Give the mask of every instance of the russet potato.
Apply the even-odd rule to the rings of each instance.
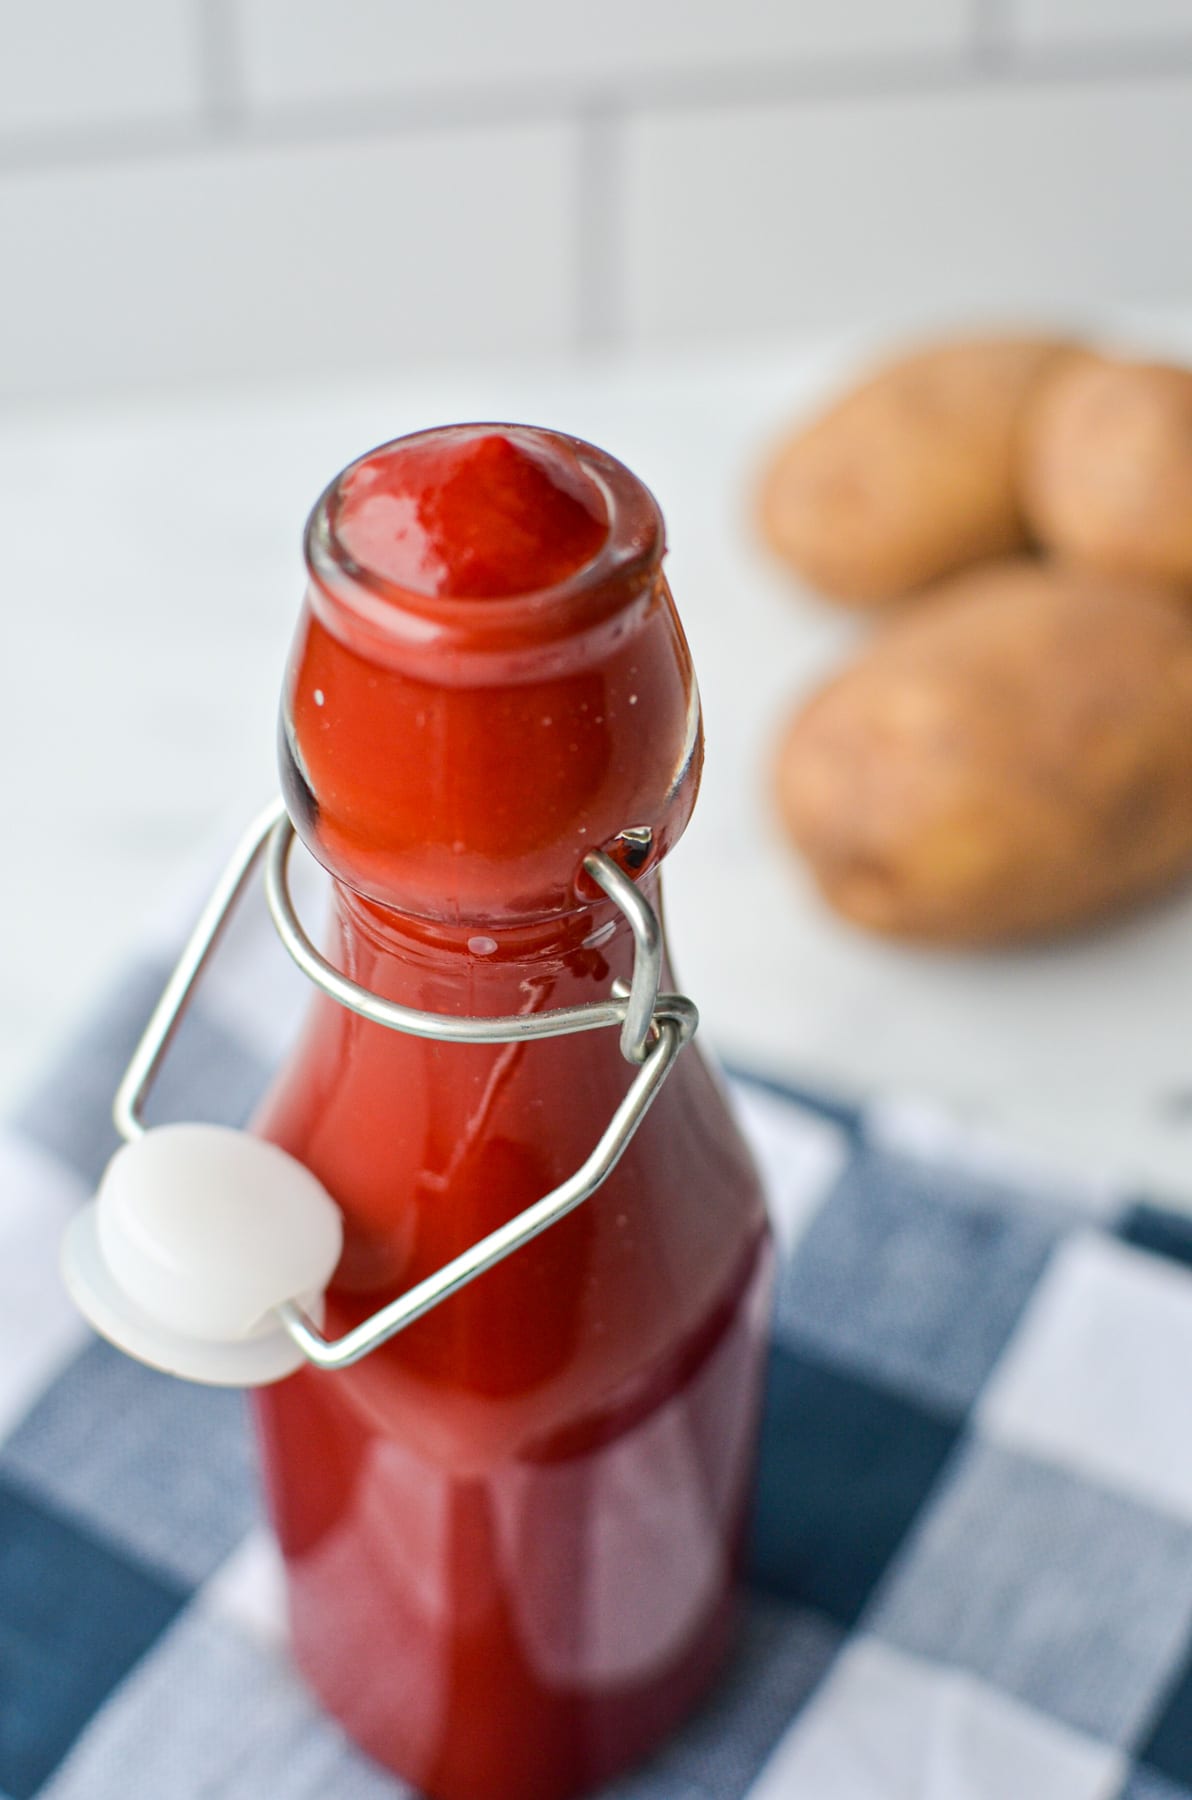
[[[1024,548],[1027,540],[1015,465],[1020,419],[1038,380],[1071,353],[1067,345],[1048,338],[1002,337],[948,342],[893,361],[787,440],[775,453],[764,476],[760,501],[760,528],[774,551],[807,583],[824,595],[862,606],[900,597],[969,563]]]
[[[1192,868],[1192,614],[1168,591],[1013,558],[953,579],[881,630],[855,661],[802,706],[783,736],[776,769],[780,816],[832,907],[871,930],[926,942],[981,945],[1053,933],[1116,911],[1161,890]]]
[[[1042,382],[1030,406],[1021,440],[1021,491],[1025,510],[1040,539],[1058,555],[1106,571],[1192,587],[1192,370],[1171,365],[1135,363],[1088,355],[1071,361]]]

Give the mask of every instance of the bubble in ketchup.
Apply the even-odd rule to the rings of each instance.
[[[608,513],[600,490],[556,437],[547,449],[500,431],[484,431],[469,437],[432,438],[364,460],[342,481],[333,524],[339,543],[357,565],[409,592],[456,598],[501,598],[541,591],[573,576],[596,556],[608,536]]]

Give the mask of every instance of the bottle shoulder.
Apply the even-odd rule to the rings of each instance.
[[[707,1340],[730,1326],[766,1258],[766,1214],[755,1170],[717,1084],[690,1045],[609,1179],[582,1206],[350,1371],[332,1378],[363,1403],[403,1415],[402,1433],[430,1434],[444,1456],[489,1440],[538,1448],[596,1437],[678,1373]],[[321,1057],[318,1033],[275,1087],[255,1126],[313,1167],[345,1212],[347,1250],[330,1297],[330,1329],[346,1329],[554,1187],[587,1156],[626,1084],[628,1071],[606,1034],[519,1046],[449,1046],[393,1037],[368,1084],[362,1058]]]

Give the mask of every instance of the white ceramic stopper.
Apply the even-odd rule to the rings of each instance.
[[[272,1144],[226,1127],[187,1123],[156,1128],[118,1151],[105,1171],[96,1200],[72,1222],[63,1251],[67,1287],[93,1326],[123,1349],[156,1367],[197,1380],[248,1386],[278,1378],[301,1365],[303,1357],[272,1313],[281,1302],[294,1299],[315,1314],[342,1251],[342,1216],[320,1183],[303,1165]]]

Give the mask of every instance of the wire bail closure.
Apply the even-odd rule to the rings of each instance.
[[[654,909],[609,854],[595,850],[583,858],[582,868],[624,915],[633,933],[635,953],[630,983],[613,982],[610,999],[536,1013],[486,1017],[442,1015],[405,1007],[355,983],[332,966],[311,941],[297,915],[288,883],[288,866],[296,832],[280,798],[255,819],[241,839],[210,896],[134,1052],[114,1098],[113,1117],[118,1133],[130,1143],[146,1135],[143,1108],[182,1018],[255,869],[262,862],[265,897],[274,926],[291,958],[314,985],[342,1006],[387,1029],[455,1043],[510,1043],[619,1026],[621,1055],[636,1069],[634,1079],[589,1157],[566,1181],[337,1339],[328,1339],[296,1298],[274,1307],[275,1319],[307,1362],[329,1370],[349,1367],[576,1208],[602,1184],[621,1157],[698,1022],[698,1010],[687,996],[660,992],[663,935]]]

